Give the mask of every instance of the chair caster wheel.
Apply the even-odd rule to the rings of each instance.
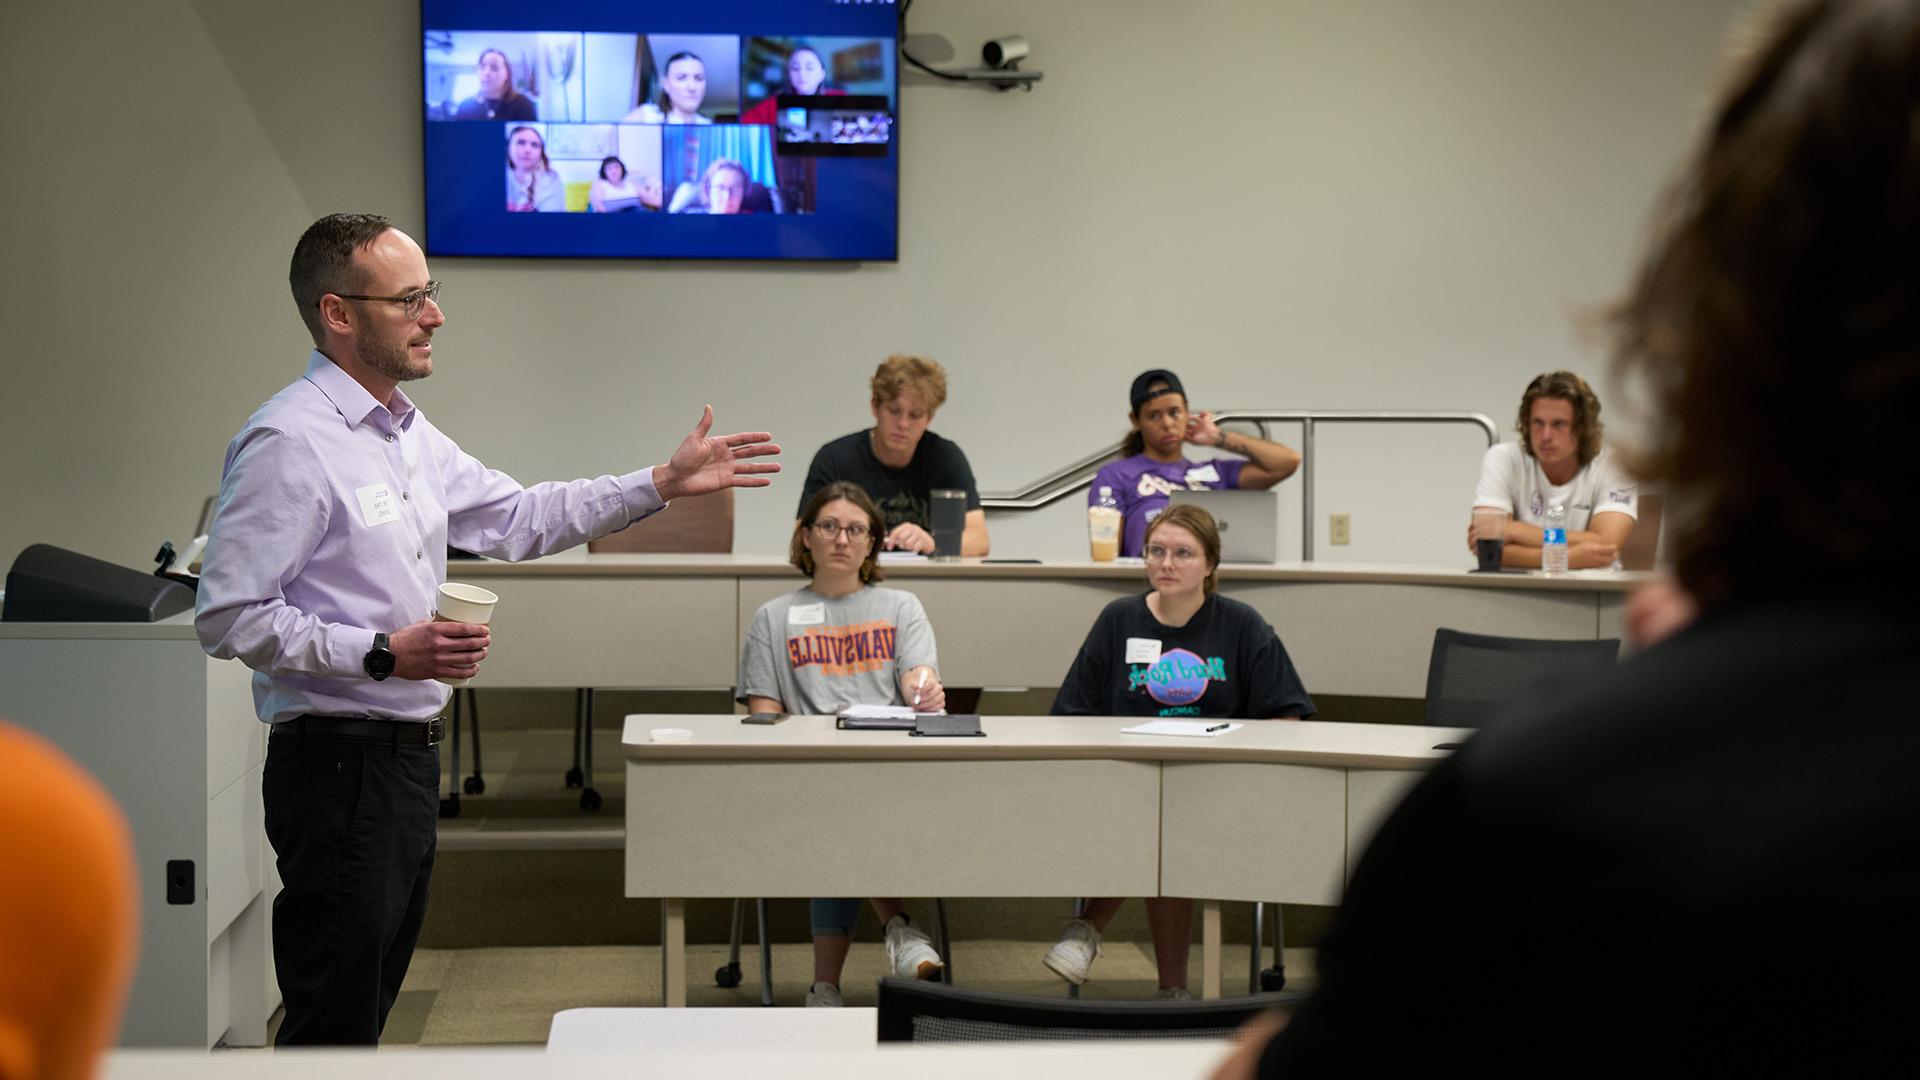
[[[1277,968],[1264,969],[1260,974],[1260,987],[1263,992],[1278,992],[1285,988],[1286,980],[1284,970]]]
[[[579,788],[583,786],[584,780],[584,775],[582,769],[577,767],[569,769],[565,776],[565,786],[568,788]]]
[[[460,799],[458,794],[452,794],[441,800],[439,808],[439,817],[445,819],[457,818],[461,812]]]
[[[742,981],[742,971],[740,965],[736,963],[730,963],[716,970],[714,979],[717,986],[723,988],[733,988],[739,986]]]
[[[486,786],[484,779],[476,774],[465,779],[463,786],[464,793],[471,795],[479,795],[484,793]]]
[[[585,811],[598,811],[603,803],[600,795],[595,789],[587,788],[582,791],[579,802],[581,809]]]

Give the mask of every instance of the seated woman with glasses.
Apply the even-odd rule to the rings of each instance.
[[[884,575],[875,558],[884,525],[881,512],[861,487],[837,481],[822,487],[803,509],[790,543],[790,562],[811,580],[807,587],[768,602],[757,611],[748,630],[740,665],[738,699],[754,711],[831,716],[852,705],[910,705],[921,712],[939,712],[946,704],[938,672],[934,634],[919,599],[911,593],[878,586]],[[815,968],[806,1006],[841,1006],[840,979],[859,909],[858,899],[814,899],[810,906]],[[944,964],[927,936],[911,924],[899,899],[870,900],[884,929],[889,969],[902,977],[935,978]]]
[[[1214,594],[1220,550],[1219,532],[1211,515],[1194,505],[1174,504],[1148,524],[1143,547],[1151,592],[1113,601],[1100,613],[1065,679],[1051,710],[1054,715],[1303,719],[1316,711],[1283,645],[1269,624],[1250,605]],[[1145,903],[1159,969],[1159,997],[1185,999],[1193,904],[1189,899],[1149,898]],[[1123,902],[1121,898],[1092,898],[1043,959],[1047,967],[1074,985],[1083,984],[1100,949],[1101,934]]]

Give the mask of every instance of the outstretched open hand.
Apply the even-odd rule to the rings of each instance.
[[[682,441],[667,463],[656,467],[654,473],[655,488],[663,499],[711,494],[731,487],[764,487],[772,482],[766,477],[781,470],[780,463],[750,460],[778,455],[781,448],[771,441],[770,432],[745,432],[719,436],[709,435],[714,419],[712,407],[707,405],[697,425]]]

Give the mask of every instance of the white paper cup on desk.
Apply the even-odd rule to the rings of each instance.
[[[434,620],[484,625],[488,625],[499,596],[488,590],[465,583],[447,582],[439,587]],[[438,682],[455,687],[465,687],[472,680],[440,678]]]

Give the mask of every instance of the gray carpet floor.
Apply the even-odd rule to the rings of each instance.
[[[648,1007],[660,1004],[660,954],[658,948],[641,946],[583,946],[548,948],[429,949],[418,952],[381,1043],[387,1046],[450,1046],[543,1044],[555,1013],[570,1008]],[[960,986],[1064,997],[1065,984],[1040,964],[1046,941],[959,941],[955,958]],[[1157,982],[1150,951],[1137,943],[1108,944],[1082,994],[1089,999],[1151,998]],[[689,1007],[759,1007],[758,953],[750,949],[742,962],[744,982],[735,990],[715,987],[711,974],[727,960],[725,945],[689,946]],[[811,971],[810,946],[785,943],[774,948],[775,1000],[778,1007],[801,1007]],[[848,1006],[871,1005],[884,965],[884,951],[878,941],[858,941],[849,959],[842,987]],[[1227,949],[1224,993],[1234,997],[1249,992],[1245,947]],[[1288,950],[1289,989],[1310,989],[1313,981],[1311,950]],[[1196,949],[1191,968],[1197,978],[1201,963]]]

